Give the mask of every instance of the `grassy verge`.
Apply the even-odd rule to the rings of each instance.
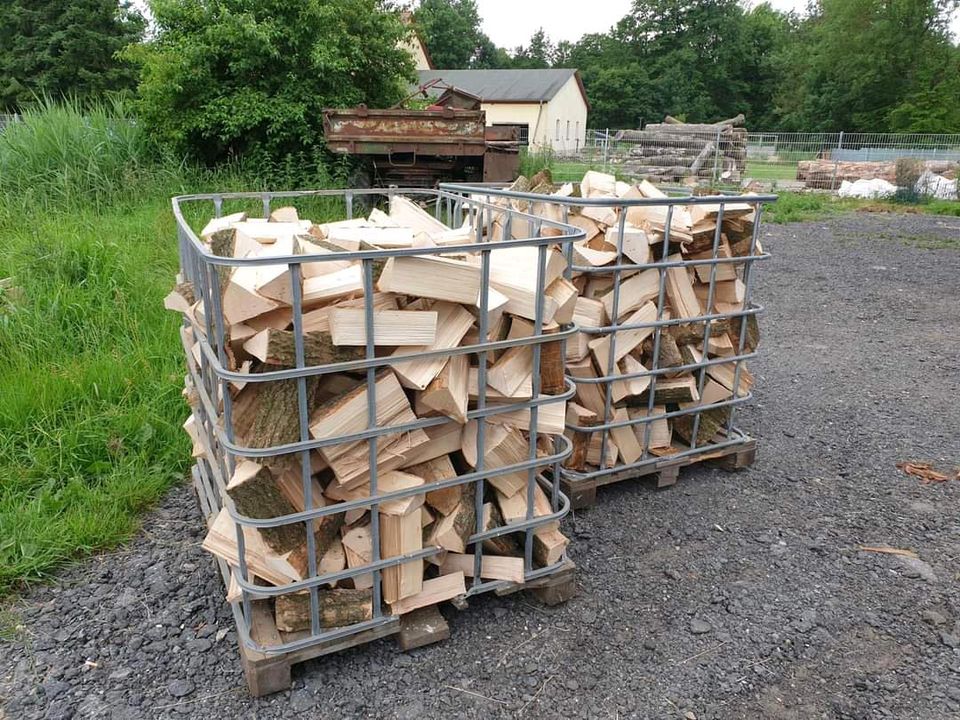
[[[179,427],[185,410],[180,393],[183,371],[177,341],[178,319],[161,307],[176,267],[175,236],[166,198],[159,197],[133,206],[5,218],[0,223],[5,248],[0,263],[0,277],[9,278],[0,306],[0,349],[5,361],[0,382],[0,486],[0,593],[23,581],[40,577],[65,559],[121,542],[136,526],[138,514],[185,474],[190,449]]]
[[[933,200],[916,204],[912,204],[883,200],[867,200],[848,198],[841,198],[825,193],[802,193],[784,192],[778,194],[778,201],[767,206],[764,212],[764,220],[768,222],[781,223],[812,221],[842,212],[856,211],[867,212],[914,213],[953,216],[960,216],[960,202],[949,200]]]
[[[190,447],[180,426],[187,410],[180,394],[184,373],[177,331],[179,319],[161,305],[177,269],[177,243],[168,197],[209,184],[236,180],[209,177],[152,157],[142,136],[118,106],[81,107],[46,103],[0,134],[0,294],[0,462],[0,596],[48,574],[65,561],[123,542],[136,529],[140,513],[186,475]]]

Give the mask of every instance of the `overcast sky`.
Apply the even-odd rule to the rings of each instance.
[[[497,45],[512,50],[520,45],[525,45],[531,36],[539,27],[543,28],[552,41],[566,40],[575,41],[585,34],[606,31],[627,13],[631,5],[631,0],[476,0],[482,18],[484,31]],[[778,9],[804,11],[806,0],[771,0],[771,4]],[[952,27],[955,38],[960,36],[960,12],[954,15]]]

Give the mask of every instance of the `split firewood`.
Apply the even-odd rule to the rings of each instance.
[[[276,207],[267,219],[237,214],[210,221],[201,234],[211,254],[240,261],[238,266],[217,265],[222,318],[213,318],[196,287],[181,278],[164,303],[184,316],[183,340],[198,369],[215,357],[246,378],[229,383],[232,423],[227,436],[240,447],[272,448],[309,440],[325,441],[322,447],[238,461],[224,490],[239,515],[257,519],[281,518],[325,507],[331,514],[263,529],[244,528],[245,561],[251,581],[280,587],[309,577],[312,565],[318,575],[355,570],[353,578],[328,582],[314,591],[322,629],[353,625],[371,619],[374,577],[381,577],[383,598],[394,615],[465,595],[465,578],[475,572],[471,537],[478,529],[504,528],[526,514],[527,484],[545,468],[498,474],[482,484],[474,482],[435,487],[475,468],[495,470],[552,454],[552,435],[564,432],[565,402],[548,402],[566,390],[562,341],[545,338],[511,350],[463,352],[480,341],[480,324],[487,328],[484,342],[557,334],[581,312],[599,326],[606,321],[601,300],[581,298],[582,280],[565,277],[567,257],[555,247],[496,247],[497,240],[528,236],[535,225],[521,215],[494,220],[499,236],[486,238],[482,253],[450,246],[471,246],[489,229],[472,227],[473,217],[451,228],[408,199],[392,196],[389,215],[378,208],[370,216],[315,225],[291,207]],[[523,534],[510,531],[483,542],[482,579],[524,582]],[[310,591],[280,594],[274,603],[277,626],[282,632],[310,631]],[[224,511],[214,521],[203,546],[235,568],[239,563],[235,526]],[[364,265],[346,254],[367,248],[437,248],[435,256],[398,256],[373,263],[374,292],[364,286]],[[567,544],[553,521],[533,530],[535,563],[554,563]],[[325,366],[365,359],[368,339],[391,365],[377,369],[371,386],[365,370],[332,372]],[[480,357],[485,358],[485,457],[477,459],[478,421],[467,421],[479,404]],[[614,209],[600,207],[586,253],[616,252],[603,236]],[[302,333],[303,366],[322,371],[300,379],[266,380],[257,375],[297,367],[296,332]],[[625,257],[636,259],[650,254],[643,228],[629,228],[622,242]],[[198,458],[217,450],[217,443],[193,419],[186,424]],[[430,560],[406,560],[376,573],[368,568],[375,554],[386,560],[419,552]],[[539,357],[538,411],[499,408],[534,398],[534,356]],[[404,497],[372,502],[372,451],[376,454],[377,494],[407,492]],[[551,513],[549,500],[538,485],[534,497],[535,517]],[[224,348],[211,348],[208,326],[224,328]],[[373,439],[339,441],[374,427],[387,430]],[[412,431],[408,426],[428,418],[447,421]],[[504,211],[529,211],[530,203],[503,203]],[[212,401],[222,413],[223,391],[217,383]],[[380,524],[379,548],[373,548],[373,522]],[[551,191],[546,175],[534,187],[537,192]],[[254,258],[277,258],[260,266],[242,262]],[[372,307],[372,338],[368,338],[367,305]],[[335,510],[343,502],[359,503],[347,512]],[[489,267],[490,282],[481,288],[485,262]],[[301,317],[294,318],[294,300],[299,294]],[[538,438],[531,454],[534,413]],[[420,352],[438,353],[425,359],[407,357]],[[479,523],[475,513],[481,501],[485,512]],[[230,596],[239,599],[238,583]]]
[[[420,509],[424,500],[423,494],[411,496],[398,500],[380,504],[380,556],[386,559],[419,550],[423,547]],[[420,592],[423,587],[423,560],[416,560],[386,567],[382,572],[383,595],[385,602],[392,603]],[[423,485],[423,479],[404,473],[389,473],[380,479],[380,492],[388,492]]]
[[[522,551],[514,533],[506,533],[483,541],[483,551],[503,556],[518,556]],[[483,505],[482,528],[484,532],[507,526],[497,504],[490,502]]]
[[[504,580],[517,583],[525,583],[524,559],[520,557],[507,557],[485,554],[481,559],[480,577],[489,580]],[[460,572],[467,577],[474,577],[475,565],[475,555],[452,553],[447,553],[440,567],[441,574],[445,575]]]
[[[730,399],[739,364],[738,398],[747,394],[754,380],[745,363],[732,360],[740,353],[742,332],[744,353],[754,353],[760,338],[755,314],[736,316],[745,309],[744,261],[728,262],[762,250],[753,243],[755,204],[746,199],[707,205],[676,202],[618,208],[614,199],[647,199],[666,202],[668,195],[647,180],[631,185],[591,170],[577,187],[552,188],[556,203],[542,201],[537,207],[555,206],[550,212],[583,229],[587,238],[572,245],[574,272],[570,280],[579,294],[573,304],[573,321],[586,330],[616,324],[616,331],[578,334],[566,342],[566,374],[576,382],[576,403],[570,403],[567,422],[585,428],[595,424],[638,420],[645,417],[653,386],[654,414],[690,409],[690,414],[627,425],[609,431],[569,432],[574,453],[564,464],[570,471],[588,473],[599,466],[601,447],[606,447],[605,466],[636,463],[647,457],[679,452],[683,442],[691,442],[693,413],[701,412],[696,442],[707,445],[724,434],[730,407],[710,407]],[[564,207],[564,198],[578,194],[590,198],[611,198],[611,206]],[[729,357],[731,362],[690,370],[670,370]],[[708,338],[704,321],[693,320],[708,313],[734,316],[710,321]],[[494,372],[494,384],[506,391],[511,389],[502,372]],[[680,134],[671,138],[682,151],[694,138]],[[705,146],[697,140],[690,163],[699,162]],[[669,261],[673,267],[643,267]]]
[[[469,484],[463,488],[460,500],[450,513],[443,516],[435,523],[427,543],[437,545],[446,550],[461,553],[465,552],[469,536],[474,532],[476,524],[475,497],[475,485]]]

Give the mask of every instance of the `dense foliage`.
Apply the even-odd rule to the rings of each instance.
[[[580,69],[592,108],[590,122],[594,127],[635,127],[660,120],[668,114],[704,123],[744,112],[752,129],[817,131],[960,132],[960,49],[949,36],[947,23],[959,0],[819,0],[811,3],[807,17],[777,11],[766,3],[749,8],[736,0],[635,0],[629,13],[606,33],[588,34],[576,43],[552,43],[540,28],[527,45],[514,49],[497,67],[575,67]],[[479,33],[479,21],[473,0],[422,0],[432,17],[445,19],[431,25],[426,41],[429,48],[462,42],[464,51],[444,56],[438,67],[478,67],[467,38]],[[421,28],[426,17],[422,11],[416,15]]]
[[[818,12],[802,25],[797,41],[788,50],[784,67],[783,91],[779,94],[781,123],[788,129],[836,131],[842,129],[923,132],[960,132],[960,48],[951,43],[947,25],[951,11],[958,6],[955,0],[821,0]]]
[[[412,77],[412,60],[398,43],[408,32],[397,13],[390,11],[378,0],[152,0],[151,7],[158,33],[149,43],[132,48],[127,54],[142,64],[139,107],[141,120],[161,145],[209,164],[240,156],[255,164],[288,163],[313,164],[322,148],[322,108],[330,106],[350,107],[362,103],[386,108],[405,94],[406,84]]]
[[[477,69],[503,67],[510,63],[510,57],[505,51],[497,47],[481,29],[481,21],[475,0],[421,0],[414,15],[418,33],[426,46],[435,67],[448,69],[471,68]]]
[[[0,13],[0,109],[11,110],[38,95],[60,96],[67,93],[79,97],[95,97],[106,91],[130,89],[136,85],[136,70],[115,55],[126,46],[141,39],[145,26],[143,17],[126,2],[114,0],[73,0],[69,2],[54,0],[6,0]]]

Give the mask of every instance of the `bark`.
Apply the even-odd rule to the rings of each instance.
[[[227,493],[232,499],[239,513],[255,519],[271,519],[296,513],[297,509],[282,493],[269,467],[261,466],[259,471],[252,477],[240,484],[227,489]],[[260,529],[260,533],[267,545],[279,554],[285,554],[302,546],[306,538],[303,523],[292,523],[287,525]]]
[[[320,589],[318,593],[318,609],[320,625],[324,629],[340,627],[365,621],[372,618],[372,591],[368,589],[361,590],[347,589]],[[281,595],[276,598],[275,606],[277,628],[283,632],[309,631],[311,627],[309,591],[300,593]]]
[[[730,413],[730,406],[705,411],[700,413],[700,423],[697,434],[697,445],[700,446],[709,443],[717,433],[728,421]],[[673,417],[673,430],[690,445],[693,432],[694,414]]]
[[[362,359],[366,356],[364,348],[334,346],[330,334],[323,332],[307,332],[303,337],[305,365],[321,365]],[[270,365],[291,368],[296,367],[295,335],[293,331],[268,329],[268,342],[267,353],[264,362]]]
[[[497,555],[510,556],[517,556],[521,554],[520,546],[516,539],[514,533],[500,536],[483,541],[483,550]],[[484,508],[484,531],[504,526],[503,516],[495,503],[485,503]]]

